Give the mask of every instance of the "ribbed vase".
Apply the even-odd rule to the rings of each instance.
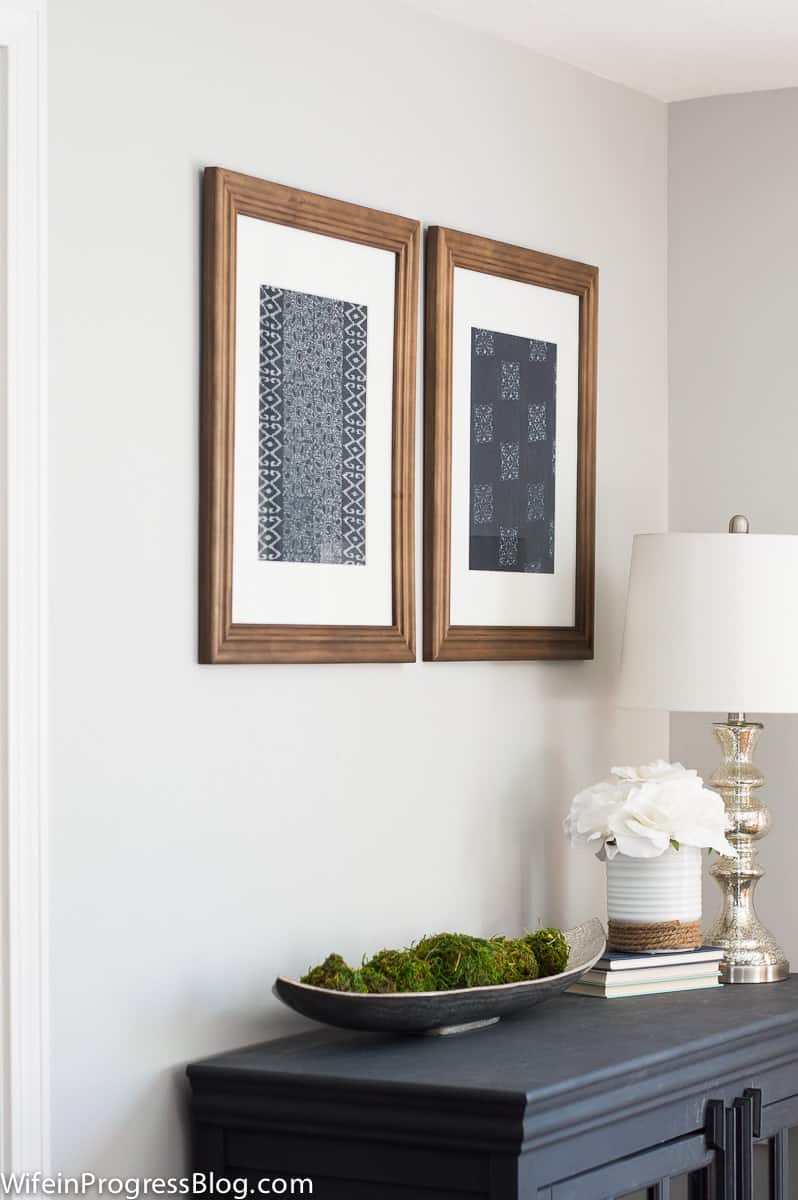
[[[682,846],[678,851],[671,847],[655,858],[639,858],[618,854],[607,862],[608,944],[611,949],[630,952],[652,950],[689,949],[701,946],[701,851],[695,847]]]

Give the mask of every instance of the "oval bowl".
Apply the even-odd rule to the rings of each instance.
[[[332,991],[282,977],[276,979],[272,990],[275,996],[296,1012],[324,1024],[361,1031],[395,1033],[453,1033],[494,1023],[503,1017],[550,999],[576,981],[599,960],[606,947],[605,932],[599,920],[593,919],[563,932],[570,948],[567,969],[560,974],[523,982],[434,992],[371,994]]]

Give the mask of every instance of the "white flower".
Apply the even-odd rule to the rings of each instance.
[[[657,857],[672,844],[710,848],[730,858],[737,853],[725,836],[730,824],[722,799],[717,793],[706,788],[696,771],[686,769],[680,764],[659,760],[640,767],[613,767],[610,777],[581,792],[574,798],[563,828],[573,844],[587,844],[594,848],[600,857],[612,858],[619,852],[632,857]]]
[[[573,800],[569,813],[564,822],[565,832],[573,842],[583,841],[589,843],[599,840],[603,843],[608,838],[613,836],[610,829],[610,818],[618,804],[618,789],[612,780],[604,780],[579,793]]]

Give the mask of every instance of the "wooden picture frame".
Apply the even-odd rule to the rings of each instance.
[[[414,546],[415,373],[420,225],[415,221],[211,166],[204,171],[199,606],[199,658],[202,663],[401,662],[415,661]],[[383,416],[391,462],[385,465],[384,485],[389,491],[382,501],[391,545],[381,551],[390,569],[390,602],[385,577],[386,624],[291,623],[234,620],[233,597],[235,470],[237,240],[241,216],[388,252],[394,256],[392,386],[390,359],[386,357],[392,412]],[[337,569],[350,572],[358,569],[350,566]]]
[[[591,659],[594,651],[595,491],[598,268],[445,228],[432,227],[428,232],[426,256],[424,535],[424,659],[432,661],[547,659]],[[573,369],[576,391],[575,537],[572,624],[562,625],[453,623],[451,619],[452,591],[452,485],[453,367],[455,274],[457,268],[575,296],[578,302],[578,364]]]

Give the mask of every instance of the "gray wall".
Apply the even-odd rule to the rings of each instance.
[[[670,106],[669,298],[670,362],[670,528],[680,531],[723,530],[733,512],[748,513],[754,532],[798,533],[798,358],[795,351],[798,304],[798,89],[695,100]],[[792,884],[798,832],[795,783],[798,772],[798,717],[767,717],[758,760],[767,777],[764,795],[773,810],[775,832],[762,844],[761,859],[768,872],[759,889],[759,909],[798,968],[798,925]],[[719,715],[675,714],[671,719],[671,756],[708,773],[717,765],[718,751],[708,723]],[[710,880],[704,908],[714,912],[718,887]]]
[[[667,750],[667,721],[662,715],[618,712],[612,702],[632,533],[666,524],[666,110],[662,104],[523,50],[400,7],[363,0],[144,0],[134,5],[66,0],[51,7],[52,791],[52,987],[54,1168],[140,1175],[176,1172],[184,1159],[180,1119],[183,1065],[192,1058],[300,1026],[268,993],[275,972],[298,973],[333,947],[353,957],[440,927],[509,932],[536,921],[572,922],[603,911],[603,868],[567,850],[559,827],[570,795],[618,761],[640,762]],[[200,169],[211,163],[600,265],[597,656],[593,663],[297,667],[198,667],[195,656]]]

